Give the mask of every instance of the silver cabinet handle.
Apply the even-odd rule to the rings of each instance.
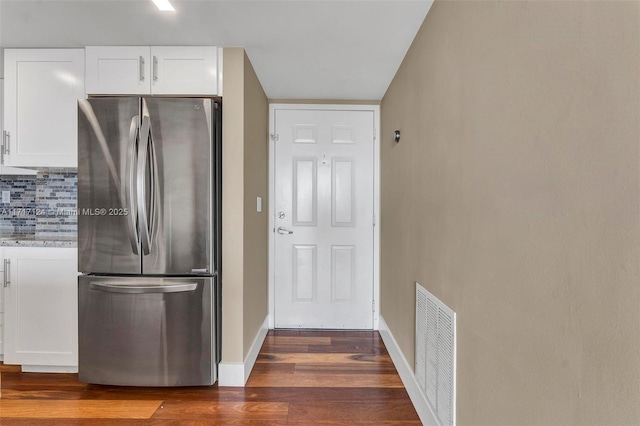
[[[157,82],[158,78],[158,60],[156,55],[154,55],[153,58],[153,81],[156,82]]]
[[[145,61],[143,56],[139,56],[139,79],[140,81],[144,81],[145,80],[144,71]]]
[[[3,136],[1,150],[0,148],[1,156],[0,163],[3,164],[5,163],[5,156],[10,154],[10,132],[5,130],[4,132],[3,130]]]
[[[293,233],[293,231],[285,229],[284,227],[278,227],[277,230],[278,233],[284,235],[294,234]]]
[[[108,283],[90,282],[89,287],[94,290],[106,292],[117,293],[139,294],[162,293],[168,293],[189,292],[197,290],[197,283],[184,283],[168,285],[135,285],[121,284],[116,282]]]
[[[10,283],[11,285],[10,278],[10,259],[5,259],[4,262],[4,287],[8,287]]]
[[[5,131],[5,142],[4,147],[5,153],[6,155],[10,155],[10,133],[9,131]]]

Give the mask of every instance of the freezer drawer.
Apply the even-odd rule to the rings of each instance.
[[[133,386],[187,386],[210,385],[216,381],[214,312],[214,277],[173,278],[133,278],[94,276],[79,276],[79,380],[88,383]]]

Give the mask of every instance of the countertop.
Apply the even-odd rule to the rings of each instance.
[[[0,236],[0,247],[61,247],[66,248],[77,247],[77,236],[42,236],[34,234],[30,234],[26,235],[4,235]]]

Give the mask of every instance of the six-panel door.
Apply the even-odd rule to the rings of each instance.
[[[275,110],[275,126],[278,139],[275,143],[275,326],[279,328],[332,328],[371,329],[373,325],[373,203],[374,115],[370,111],[305,110]]]

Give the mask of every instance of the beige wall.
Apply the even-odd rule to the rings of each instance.
[[[381,191],[381,313],[411,364],[414,357],[414,281],[419,281],[458,313],[457,415],[459,424],[640,424],[640,199],[639,195],[640,93],[640,2],[525,1],[511,2],[495,1],[461,2],[436,1],[382,102]],[[394,128],[403,131],[400,144],[390,142]]]
[[[239,363],[243,362],[256,335],[267,314],[267,226],[266,209],[261,213],[255,213],[255,196],[262,196],[266,207],[267,199],[266,183],[268,179],[267,168],[267,132],[268,110],[266,97],[242,48],[224,48],[223,123],[223,228],[222,321],[222,363]]]
[[[268,161],[268,100],[248,58],[244,53],[244,142],[245,146],[244,157],[244,273],[244,346],[246,355],[267,315],[268,311]],[[256,209],[257,196],[262,198],[262,212],[258,213]]]
[[[244,239],[244,98],[244,50],[240,48],[226,48],[223,52],[223,95],[223,188],[222,283],[222,362],[243,362],[243,327]]]

